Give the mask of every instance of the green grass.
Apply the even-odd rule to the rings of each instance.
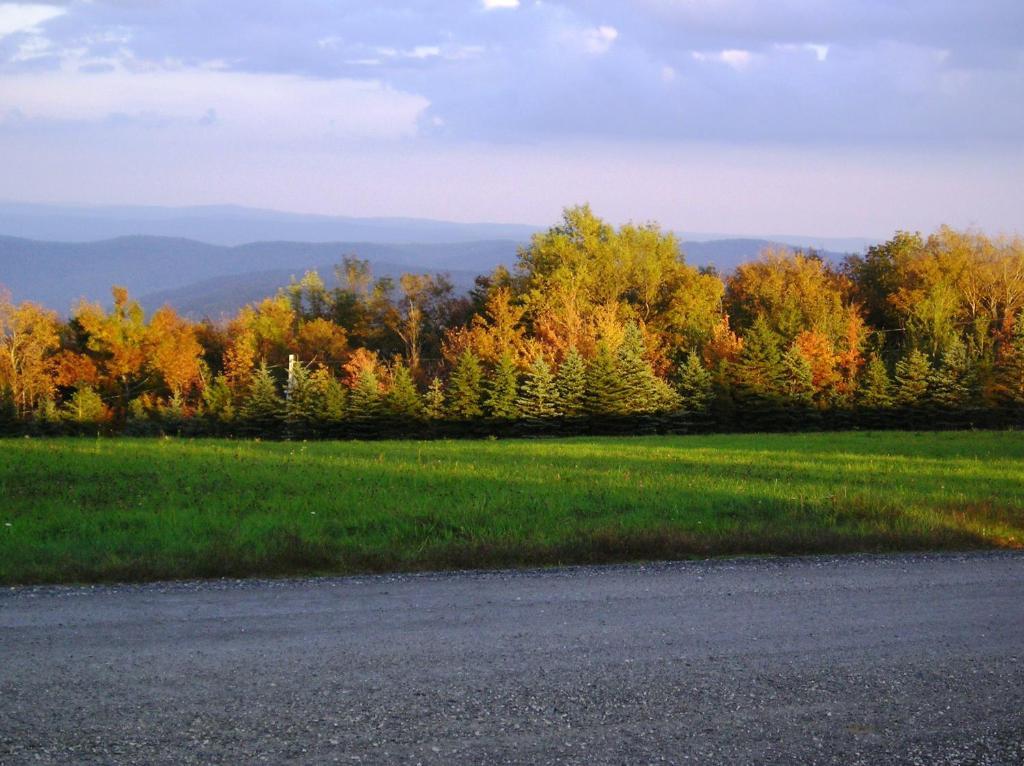
[[[594,562],[715,555],[1023,547],[1024,541],[1024,435],[1014,432],[779,434],[495,441],[266,443],[222,440],[68,439],[0,440],[0,584],[380,571]]]

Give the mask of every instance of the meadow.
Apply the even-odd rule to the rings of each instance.
[[[268,442],[208,439],[77,438],[0,440],[0,584],[370,572],[607,562],[731,555],[1024,547],[1024,435],[1010,431],[970,432],[869,432],[461,441]]]

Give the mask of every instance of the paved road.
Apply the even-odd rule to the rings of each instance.
[[[727,561],[533,572],[0,590],[0,763],[580,763],[919,763],[1024,764],[1024,555],[986,554]]]

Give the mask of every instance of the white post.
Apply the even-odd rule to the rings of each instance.
[[[289,354],[288,361],[288,379],[285,393],[286,395],[286,399],[290,399],[294,382],[294,369],[296,362],[296,356],[293,354]]]

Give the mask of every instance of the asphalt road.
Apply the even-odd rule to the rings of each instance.
[[[519,572],[0,590],[0,763],[583,763],[1024,764],[1024,554],[979,554],[750,560]]]

